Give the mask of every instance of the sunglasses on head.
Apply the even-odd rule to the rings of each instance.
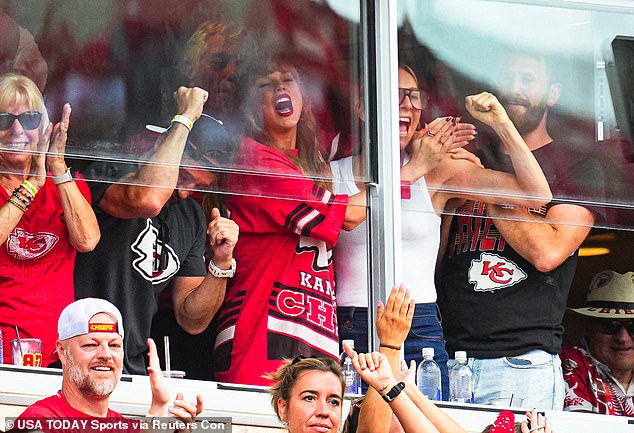
[[[294,365],[303,360],[308,359],[318,359],[318,357],[314,356],[308,356],[300,355],[298,356],[297,356],[292,360],[291,365]]]
[[[10,129],[16,119],[18,120],[24,130],[33,130],[39,127],[42,117],[42,113],[33,111],[28,111],[15,115],[10,113],[4,112],[0,112],[0,130],[4,131]]]
[[[616,335],[620,332],[621,328],[625,328],[629,335],[634,336],[634,320],[608,320],[603,319],[601,320],[596,320],[598,332],[608,335]]]

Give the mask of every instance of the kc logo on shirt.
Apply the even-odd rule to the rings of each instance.
[[[469,282],[475,284],[474,290],[478,292],[490,292],[514,285],[527,278],[527,274],[514,263],[496,254],[488,253],[481,253],[479,260],[473,260],[469,269]]]
[[[33,234],[26,231],[20,228],[16,227],[9,236],[6,243],[8,254],[16,259],[23,260],[28,260],[37,258],[42,256],[49,252],[55,245],[59,239],[55,234],[46,232],[40,232]]]

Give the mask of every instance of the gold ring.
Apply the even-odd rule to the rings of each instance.
[[[437,134],[433,133],[430,129],[427,133],[428,136],[433,137]]]

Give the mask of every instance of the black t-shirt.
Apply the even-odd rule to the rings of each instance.
[[[147,351],[146,339],[150,336],[151,322],[157,308],[157,300],[160,293],[174,276],[205,276],[204,245],[206,237],[204,215],[199,205],[193,199],[177,200],[166,204],[159,216],[152,218],[116,218],[99,209],[99,202],[110,183],[89,182],[93,199],[93,205],[101,232],[101,240],[93,252],[77,254],[74,280],[76,298],[95,297],[107,299],[118,307],[122,313],[125,333],[124,343],[125,357],[124,365],[126,372],[133,374],[147,374],[144,355]],[[86,177],[90,179],[116,179],[136,169],[135,165],[104,163],[96,163],[86,169]],[[161,267],[160,261],[162,245],[157,239],[162,219],[169,229],[169,240],[166,247],[165,261]]]
[[[549,272],[541,272],[521,256],[506,242],[490,219],[486,218],[486,204],[469,201],[458,212],[463,215],[453,217],[446,254],[438,286],[438,300],[441,310],[448,351],[465,350],[475,358],[494,358],[519,355],[535,349],[540,349],[557,354],[561,349],[563,329],[562,320],[571,283],[574,276],[577,260],[576,252],[557,268]],[[565,203],[582,204],[593,212],[597,223],[605,218],[605,210],[594,204],[602,202],[604,195],[604,174],[600,164],[593,159],[552,142],[533,152],[549,182],[554,198],[549,205],[532,213],[544,215],[549,207]],[[486,161],[485,167],[511,172],[510,161],[506,157],[498,166]]]

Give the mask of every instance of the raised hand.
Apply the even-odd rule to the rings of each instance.
[[[174,98],[178,107],[177,113],[184,116],[193,121],[195,121],[201,116],[204,105],[206,103],[208,96],[208,92],[205,90],[197,87],[189,88],[181,86],[174,93]]]
[[[147,338],[149,364],[147,368],[150,381],[152,396],[152,400],[150,409],[148,413],[154,416],[168,416],[168,406],[170,397],[170,393],[160,367],[160,363],[155,343],[152,338]]]
[[[393,287],[391,291],[385,306],[379,301],[377,308],[377,317],[376,321],[378,337],[381,345],[392,348],[400,348],[405,340],[410,329],[415,307],[414,299],[410,299],[410,292],[403,283],[397,287]]]
[[[201,413],[203,409],[203,401],[202,396],[198,393],[196,403],[193,403],[185,401],[182,393],[178,393],[175,398],[173,407],[168,407],[170,398],[170,393],[167,384],[160,367],[160,363],[155,343],[151,338],[147,338],[149,364],[147,368],[152,392],[152,401],[150,409],[148,413],[157,417],[171,416],[180,420],[185,423],[191,423],[195,421],[197,415]]]
[[[187,424],[195,422],[197,415],[201,413],[203,409],[203,398],[199,393],[196,397],[196,403],[185,401],[182,393],[178,393],[174,401],[174,406],[168,409],[170,416],[171,416]]]
[[[220,212],[217,208],[212,208],[211,220],[207,228],[207,235],[209,236],[210,244],[213,254],[213,260],[216,265],[222,269],[229,269],[235,246],[238,240],[239,232],[238,225],[233,221],[227,218],[221,217]]]
[[[56,123],[52,130],[50,137],[50,142],[48,147],[48,151],[46,155],[46,170],[55,177],[63,174],[68,170],[64,157],[68,134],[67,133],[70,123],[71,106],[67,102],[63,107],[62,118],[60,122]]]
[[[351,359],[352,364],[363,380],[375,389],[382,395],[386,393],[391,387],[397,383],[392,372],[391,367],[385,355],[379,352],[365,353],[359,354],[346,343],[344,343],[343,347],[345,351]]]
[[[483,92],[476,95],[467,96],[465,99],[465,106],[469,113],[477,120],[482,122],[491,127],[508,122],[511,122],[504,108],[495,95],[488,92]]]
[[[453,134],[455,129],[455,125],[451,117],[435,119],[421,131],[417,131],[408,147],[410,159],[401,169],[401,179],[414,182],[435,168],[440,161],[445,157],[447,152],[453,148]]]
[[[400,360],[400,369],[396,379],[399,382],[404,382],[407,386],[411,386],[413,390],[416,387],[416,363],[413,359],[410,362],[409,368],[408,366],[406,360]]]

